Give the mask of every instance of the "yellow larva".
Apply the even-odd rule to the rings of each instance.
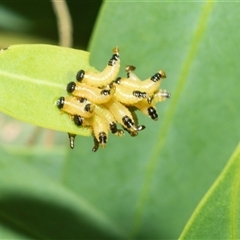
[[[132,66],[128,66],[126,67],[127,73],[128,78],[117,78],[116,81],[118,84],[132,90],[133,91],[137,91],[149,93],[153,93],[153,92],[157,91],[161,83],[161,79],[164,78],[166,78],[166,75],[164,71],[162,70],[159,71],[155,74],[149,78],[145,80],[141,81],[133,72],[133,70],[136,68]]]
[[[147,98],[150,103],[151,101],[151,97],[145,92],[138,91],[121,85],[116,84],[116,88],[114,96],[116,100],[117,100],[122,103],[126,105],[132,105],[135,103]]]
[[[136,103],[134,106],[144,114],[148,116],[152,119],[156,121],[158,120],[158,115],[156,107],[153,105],[151,104],[150,106],[146,101],[143,101]]]
[[[95,107],[93,104],[89,103],[85,103],[81,102],[75,98],[70,96],[65,96],[67,97],[60,97],[57,101],[56,103],[57,107],[63,111],[72,115],[80,115],[83,117],[87,118],[91,117],[94,113],[94,109]]]
[[[124,129],[128,131],[131,135],[131,136],[135,136],[138,135],[138,131],[139,131],[145,128],[142,126],[136,126],[130,111],[122,104],[115,99],[113,97],[110,101],[104,104],[109,110],[112,114],[117,122],[122,125]]]
[[[117,136],[123,136],[124,133],[123,130],[117,128],[116,120],[115,119],[111,112],[105,107],[102,105],[95,105],[95,114],[96,114],[101,118],[107,122],[109,126],[109,130],[114,134]]]
[[[96,151],[97,151],[99,144],[103,149],[106,145],[108,137],[108,133],[109,127],[106,121],[105,121],[97,115],[96,114],[91,117],[92,118],[84,119],[80,116],[75,115],[73,118],[74,123],[78,126],[86,126],[91,128],[92,129],[92,133],[94,140],[94,146],[92,150],[95,152]]]
[[[91,102],[97,104],[101,104],[106,102],[110,100],[112,97],[115,91],[115,86],[113,86],[110,88],[108,88],[102,89],[86,85],[85,83],[71,82],[67,84],[67,92],[72,94],[74,96],[78,97],[85,98]]]
[[[153,120],[158,120],[158,115],[157,110],[155,106],[156,103],[164,101],[168,98],[170,98],[170,93],[169,93],[164,90],[159,89],[154,95],[151,104],[150,104],[145,100],[140,101],[134,104],[134,106],[138,109],[143,113],[146,115],[150,116]]]
[[[104,147],[107,145],[109,131],[118,136],[123,136],[123,130],[117,128],[117,123],[121,125],[131,136],[137,136],[139,131],[143,130],[146,126],[142,125],[138,125],[138,119],[136,113],[137,109],[154,120],[158,120],[158,114],[155,105],[159,102],[163,101],[170,97],[170,93],[164,90],[159,89],[162,79],[167,77],[165,72],[161,70],[149,78],[143,81],[138,78],[134,72],[135,67],[130,65],[125,68],[127,74],[127,78],[116,78],[119,72],[120,64],[119,50],[117,47],[113,49],[113,54],[107,65],[103,71],[99,73],[79,71],[76,76],[77,82],[69,82],[66,89],[72,96],[60,97],[56,104],[59,109],[69,114],[73,121],[77,126],[91,128],[94,144],[93,151],[96,152],[99,146]],[[74,147],[75,134],[69,133],[70,147]]]
[[[83,71],[85,70],[81,70],[77,73],[76,77],[77,81],[85,83],[90,86],[101,87],[103,87],[111,83],[117,76],[119,72],[120,66],[119,50],[116,46],[113,50],[113,54],[107,65],[103,71],[99,73],[87,72]]]

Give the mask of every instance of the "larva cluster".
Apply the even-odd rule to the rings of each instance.
[[[162,79],[166,77],[165,71],[160,70],[149,78],[143,81],[138,78],[134,72],[135,66],[126,66],[127,78],[117,77],[120,67],[119,49],[116,46],[113,50],[113,54],[107,65],[103,71],[99,73],[87,72],[80,70],[76,75],[76,81],[68,82],[66,89],[69,94],[68,96],[59,98],[56,103],[57,107],[69,115],[73,122],[79,127],[84,126],[89,127],[92,131],[94,142],[93,152],[97,151],[99,145],[105,148],[108,138],[109,131],[117,136],[123,136],[124,132],[122,129],[118,129],[117,123],[132,136],[137,136],[139,131],[143,130],[146,126],[138,124],[138,119],[136,113],[136,109],[155,120],[159,119],[156,107],[156,103],[161,102],[170,97],[170,93],[164,90],[159,89]],[[73,148],[76,135],[69,133],[70,147]]]

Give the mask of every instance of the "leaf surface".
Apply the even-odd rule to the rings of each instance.
[[[214,183],[213,185],[198,205],[183,231],[179,239],[240,239],[240,209],[239,207],[240,191],[240,143],[229,160],[228,163],[221,174]]]
[[[83,51],[48,45],[35,44],[31,45],[15,45],[11,46],[7,49],[0,52],[0,76],[1,80],[0,97],[0,110],[13,117],[43,127],[87,136],[91,132],[87,129],[76,127],[69,118],[67,114],[61,114],[61,111],[55,105],[58,98],[67,95],[66,86],[68,82],[75,81],[75,76],[78,70],[83,69],[92,69],[89,65],[89,53]]]

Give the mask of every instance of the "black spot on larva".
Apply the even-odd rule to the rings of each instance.
[[[115,122],[113,122],[109,124],[110,126],[110,131],[114,134],[118,131],[117,126]]]
[[[154,107],[149,107],[148,109],[148,113],[150,117],[154,120],[157,120],[158,116],[156,109],[152,108]]]
[[[60,97],[57,101],[56,104],[59,109],[63,108],[65,102],[65,98],[64,97]]]
[[[137,91],[133,91],[133,95],[138,98],[146,98],[147,97],[147,93],[145,92]]]
[[[131,128],[134,124],[132,120],[127,116],[124,116],[122,119],[122,120],[124,124],[127,128]]]
[[[84,109],[85,111],[90,112],[91,110],[91,104],[89,103],[85,105]]]
[[[100,132],[99,135],[99,143],[102,144],[106,144],[107,142],[107,137],[105,132]]]
[[[80,126],[81,126],[83,122],[83,118],[82,117],[78,115],[74,115],[73,118],[73,122],[74,120],[75,125]]]
[[[160,80],[161,76],[161,74],[159,73],[157,73],[153,75],[150,79],[154,82],[156,82]]]
[[[85,73],[85,71],[83,70],[81,70],[77,72],[76,77],[77,82],[78,81],[82,81],[84,77]]]
[[[119,56],[118,54],[113,54],[111,59],[109,60],[108,64],[109,66],[113,66],[117,60],[118,60]]]
[[[66,89],[68,93],[71,93],[75,90],[76,84],[75,82],[70,82],[67,84],[67,88]]]
[[[120,84],[121,80],[121,77],[117,77],[119,78],[116,78],[115,83]]]
[[[80,97],[79,100],[80,103],[83,103],[87,101],[87,99],[82,97]]]
[[[106,95],[104,96],[110,95],[110,90],[107,90],[105,89],[101,91],[101,95]]]

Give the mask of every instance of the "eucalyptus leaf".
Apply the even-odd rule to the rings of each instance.
[[[90,135],[89,129],[76,127],[70,119],[67,114],[62,114],[60,110],[55,106],[58,97],[67,95],[66,86],[69,81],[74,81],[77,71],[82,69],[95,71],[89,65],[89,53],[84,51],[50,45],[32,44],[34,45],[14,45],[4,50],[0,51],[0,77],[1,81],[0,96],[0,110],[5,113],[13,117],[39,126],[86,136]]]

